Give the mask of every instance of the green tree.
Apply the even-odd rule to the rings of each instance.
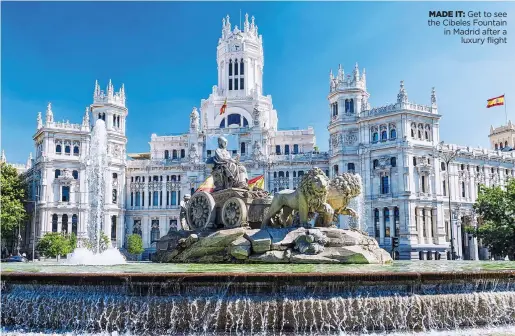
[[[142,253],[144,251],[142,239],[140,235],[136,234],[133,234],[128,236],[127,247],[128,252],[132,254],[138,255]]]
[[[1,194],[0,198],[1,204],[0,218],[1,222],[1,233],[3,237],[13,236],[15,230],[18,226],[26,217],[26,213],[23,202],[26,198],[26,186],[15,168],[11,165],[1,161],[0,166],[0,178]]]
[[[76,234],[72,232],[69,238],[70,247],[72,251],[76,249],[77,247],[77,238]]]
[[[54,232],[49,232],[44,235],[40,240],[38,244],[38,249],[45,257],[56,258],[54,257],[65,255],[73,251],[71,239],[62,233]]]
[[[110,244],[110,240],[108,236],[102,231],[100,231],[100,242],[99,252],[101,253],[109,248]],[[95,253],[96,251],[96,249],[94,249],[94,246],[96,246],[96,242],[94,245],[92,242],[89,241],[85,244],[87,249],[94,250]]]
[[[490,252],[494,255],[503,256],[509,256],[512,261],[515,257],[515,179],[509,179],[504,189],[498,186],[490,187],[481,186],[478,198],[474,206],[476,212],[481,218],[484,223],[477,228],[468,227],[467,231],[471,233],[476,237],[480,238],[485,246],[489,248]]]

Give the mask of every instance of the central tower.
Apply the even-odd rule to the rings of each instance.
[[[218,86],[223,96],[230,98],[253,95],[261,96],[262,92],[263,70],[264,62],[262,42],[262,36],[258,34],[258,28],[254,21],[254,16],[249,23],[248,14],[245,14],[245,22],[242,30],[237,25],[232,30],[229,15],[222,20],[222,35],[218,42],[217,53],[218,75]]]

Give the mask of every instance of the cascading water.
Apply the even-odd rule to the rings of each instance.
[[[89,154],[86,160],[86,171],[89,194],[89,203],[90,207],[89,216],[89,222],[87,226],[87,236],[79,240],[79,245],[70,256],[68,262],[72,264],[93,265],[99,265],[122,264],[127,262],[119,251],[111,246],[102,252],[102,235],[104,224],[105,213],[104,209],[106,188],[105,173],[107,169],[107,132],[104,120],[98,119],[92,131]]]

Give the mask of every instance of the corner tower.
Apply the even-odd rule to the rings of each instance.
[[[264,61],[262,42],[262,36],[258,34],[258,28],[254,21],[254,16],[249,23],[248,14],[245,14],[245,19],[243,28],[237,26],[231,27],[230,17],[228,16],[222,20],[222,35],[218,42],[217,53],[218,75],[218,86],[222,95],[230,98],[237,97],[243,97],[255,94],[259,96],[262,94],[263,71]]]

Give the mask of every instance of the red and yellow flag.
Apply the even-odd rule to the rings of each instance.
[[[493,98],[487,100],[487,108],[491,108],[491,107],[504,105],[505,101],[505,96],[503,95],[501,96],[500,96]]]
[[[210,193],[214,190],[214,184],[213,177],[211,174],[199,187],[195,192],[200,191],[204,191]]]
[[[226,98],[223,105],[222,106],[220,110],[220,115],[224,114],[227,107],[227,98]]]
[[[259,175],[261,176],[258,176],[249,180],[248,181],[248,185],[250,190],[255,189],[264,189],[264,175]]]

